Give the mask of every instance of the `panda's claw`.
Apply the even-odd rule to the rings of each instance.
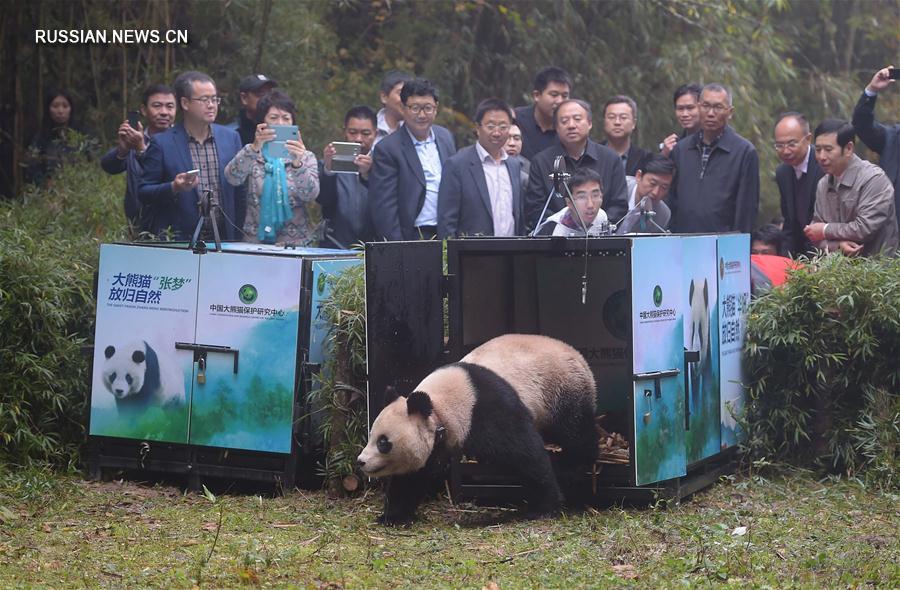
[[[386,526],[393,527],[409,527],[416,519],[415,515],[390,515],[383,513],[376,518],[376,523]]]

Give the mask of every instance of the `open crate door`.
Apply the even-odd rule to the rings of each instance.
[[[683,372],[684,364],[682,305],[682,243],[679,237],[647,237],[632,240],[632,315],[633,353],[633,464],[635,485],[645,485],[686,475]]]
[[[399,393],[408,393],[429,373],[442,363],[444,328],[442,243],[438,241],[380,242],[366,244],[365,264],[366,268],[367,363],[368,371],[368,412],[370,425],[385,404],[385,391],[390,385]]]

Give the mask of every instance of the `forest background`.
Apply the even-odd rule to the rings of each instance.
[[[574,96],[589,100],[598,110],[609,96],[624,92],[639,102],[637,145],[650,148],[676,129],[671,92],[683,82],[722,82],[732,89],[736,109],[732,125],[760,150],[762,198],[760,224],[778,213],[778,192],[772,179],[777,159],[771,144],[774,119],[787,109],[803,111],[813,124],[828,115],[849,119],[860,92],[875,70],[900,59],[900,0],[545,0],[433,0],[225,0],[41,1],[11,0],[0,16],[0,163],[0,196],[18,195],[22,187],[22,150],[39,127],[44,94],[50,86],[67,89],[74,96],[79,124],[97,136],[102,146],[111,146],[127,110],[136,109],[147,84],[172,81],[183,70],[198,69],[213,75],[224,98],[218,122],[232,121],[240,105],[236,86],[241,76],[262,72],[276,79],[299,105],[299,123],[306,145],[321,157],[323,145],[340,137],[343,113],[354,104],[378,105],[378,84],[384,72],[398,68],[432,79],[440,89],[442,110],[437,121],[453,130],[461,147],[474,141],[470,117],[480,99],[496,95],[515,105],[529,104],[534,72],[547,65],[563,66],[574,78]],[[189,31],[188,44],[35,44],[35,29],[179,29]],[[900,120],[900,92],[891,91],[879,100],[879,117],[889,121]],[[591,136],[602,140],[602,123],[598,116]]]

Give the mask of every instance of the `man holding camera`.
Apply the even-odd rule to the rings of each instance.
[[[900,193],[898,193],[898,184],[900,184],[900,124],[885,125],[876,121],[874,113],[878,93],[886,89],[897,81],[899,69],[890,66],[877,71],[866,87],[853,112],[852,123],[856,132],[865,145],[880,155],[879,165],[886,173],[894,188],[895,206],[896,212],[900,221]]]
[[[156,84],[144,91],[140,113],[147,121],[148,125],[144,127],[134,113],[129,113],[129,119],[124,120],[118,130],[118,145],[103,156],[100,163],[103,170],[112,175],[126,172],[126,186],[124,202],[125,213],[130,225],[137,233],[150,231],[152,211],[147,207],[142,207],[138,197],[139,182],[143,173],[142,159],[152,136],[165,131],[175,123],[176,103],[174,92],[168,85]]]

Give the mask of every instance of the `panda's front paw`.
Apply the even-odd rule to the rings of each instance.
[[[392,514],[384,513],[377,517],[376,522],[381,525],[393,527],[409,527],[416,519],[415,514]]]

